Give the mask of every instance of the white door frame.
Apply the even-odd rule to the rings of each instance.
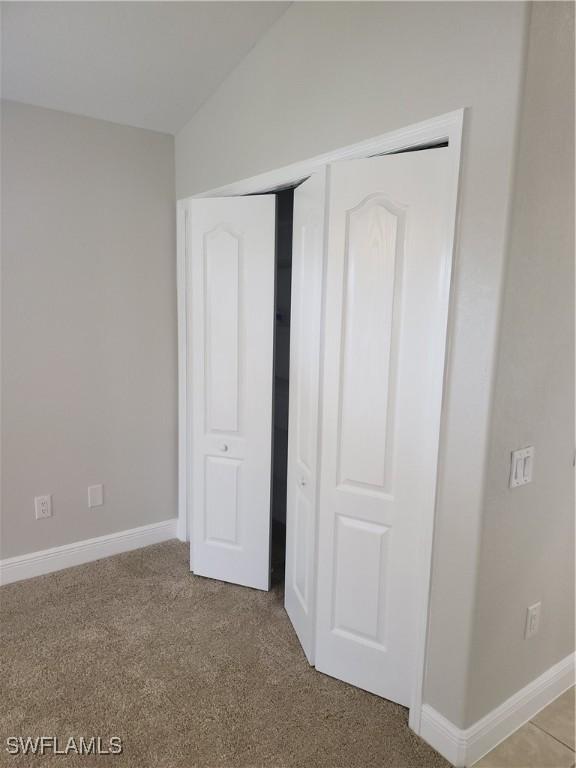
[[[449,319],[451,287],[457,219],[462,136],[465,109],[455,111],[302,161],[193,195],[193,198],[242,195],[271,192],[297,183],[325,165],[341,160],[366,158],[372,156],[447,141],[452,180],[449,217],[450,225],[447,235],[440,301],[445,310],[446,324],[445,344],[437,351],[436,362],[444,378],[438,445],[444,428],[444,398],[447,355],[450,334]],[[177,280],[178,326],[179,455],[178,468],[178,537],[184,541],[188,540],[190,528],[189,513],[191,509],[189,461],[190,455],[190,408],[188,342],[191,315],[188,311],[186,287],[189,273],[186,250],[187,202],[191,197],[177,201]],[[423,688],[426,659],[434,522],[437,500],[434,505],[434,517],[424,521],[420,546],[422,555],[418,576],[419,586],[418,634],[412,698],[409,716],[409,725],[416,733],[420,733]],[[439,463],[437,454],[436,459],[436,494]]]

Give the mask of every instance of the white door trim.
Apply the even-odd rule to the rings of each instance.
[[[302,161],[193,195],[192,197],[208,197],[242,195],[269,192],[289,186],[302,180],[321,167],[341,160],[352,159],[359,159],[446,140],[454,147],[457,141],[459,150],[462,132],[464,108],[350,145],[333,150]]]
[[[447,234],[446,262],[444,266],[441,301],[446,308],[447,326],[448,321],[457,216],[458,186],[460,170],[462,135],[465,109],[460,109],[354,144],[350,145],[283,167],[196,194],[194,198],[203,197],[228,196],[270,192],[293,184],[305,178],[321,167],[339,160],[364,158],[419,146],[447,141],[452,165],[452,186],[449,217],[451,229]],[[188,269],[184,234],[185,224],[185,198],[178,201],[177,210],[178,351],[179,355],[179,513],[178,534],[183,540],[189,537],[189,446],[189,404],[190,400],[188,369],[187,340],[190,318],[187,306],[186,286]],[[421,545],[422,555],[418,577],[420,588],[419,624],[412,701],[409,717],[409,725],[416,733],[420,734],[423,685],[426,660],[428,618],[434,523],[434,518],[425,521]],[[449,345],[449,327],[447,327],[446,342],[437,352],[437,363],[444,373],[447,359],[446,351]],[[439,431],[442,436],[444,421],[444,397]]]
[[[188,426],[188,389],[187,385],[188,353],[188,323],[186,295],[188,262],[186,255],[187,207],[184,200],[178,200],[177,205],[177,303],[178,367],[178,512],[177,535],[180,540],[184,542],[189,540],[188,494],[190,484],[188,474],[188,445],[190,436]]]

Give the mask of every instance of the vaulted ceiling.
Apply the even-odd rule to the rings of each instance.
[[[2,2],[2,97],[31,104],[163,132],[177,133],[291,3],[285,2]]]

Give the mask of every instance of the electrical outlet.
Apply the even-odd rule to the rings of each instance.
[[[526,616],[525,635],[525,639],[529,639],[538,633],[540,621],[541,607],[541,602],[539,602],[527,608]]]
[[[36,520],[48,518],[52,516],[52,506],[51,495],[36,496],[34,500],[35,508],[35,516]]]
[[[91,508],[103,505],[103,484],[99,484],[88,487],[88,507]]]

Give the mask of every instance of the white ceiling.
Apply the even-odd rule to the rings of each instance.
[[[169,133],[176,133],[246,55],[256,42],[290,5],[286,2],[2,2],[2,96],[7,99]]]

